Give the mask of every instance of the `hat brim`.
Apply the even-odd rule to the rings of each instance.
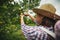
[[[54,13],[52,13],[48,11],[41,9],[35,9],[37,8],[33,9],[33,13],[34,12],[38,14],[42,15],[55,20],[58,19],[60,19],[60,16],[59,16]]]

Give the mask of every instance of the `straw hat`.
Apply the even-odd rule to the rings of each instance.
[[[39,8],[34,8],[33,11],[38,14],[41,15],[42,15],[55,20],[58,19],[60,19],[60,16],[59,16],[55,14],[56,10],[54,6],[50,4],[45,4],[41,5],[42,6],[38,9]]]

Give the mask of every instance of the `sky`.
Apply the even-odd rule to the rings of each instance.
[[[52,4],[56,9],[56,14],[60,16],[60,0],[41,0],[40,2],[40,6],[39,7],[43,4],[48,3]],[[17,2],[18,2],[18,0],[14,0]],[[19,0],[21,1],[23,0]]]
[[[53,5],[54,7],[55,5],[56,10],[56,14],[60,16],[60,0],[41,0],[40,5],[41,7],[42,4],[49,3]]]

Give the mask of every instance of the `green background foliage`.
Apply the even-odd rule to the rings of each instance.
[[[20,14],[25,12],[27,9],[27,11],[30,10],[35,7],[39,5],[40,1],[41,0],[28,0],[30,1],[26,0],[23,0],[23,2],[19,1],[20,4],[17,3],[13,0],[0,0],[0,40],[26,40],[26,39],[23,34],[21,29],[20,22]],[[33,26],[35,24],[31,21],[33,20],[28,19],[28,21],[26,17],[25,16],[24,21],[27,25],[29,25]]]

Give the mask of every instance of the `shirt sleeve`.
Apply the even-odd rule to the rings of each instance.
[[[34,27],[30,26],[32,27],[25,25],[27,24],[21,24],[21,27],[24,34],[27,39],[29,40],[29,39],[33,40],[36,39],[34,40],[41,39],[41,40],[44,39],[46,40],[47,39],[47,35],[44,31],[43,33],[41,29],[38,28],[40,27]],[[40,33],[39,31],[40,29]]]
[[[31,35],[35,34],[36,31],[33,26],[29,26],[23,23],[22,25],[21,23],[21,28],[26,38],[31,36]]]

